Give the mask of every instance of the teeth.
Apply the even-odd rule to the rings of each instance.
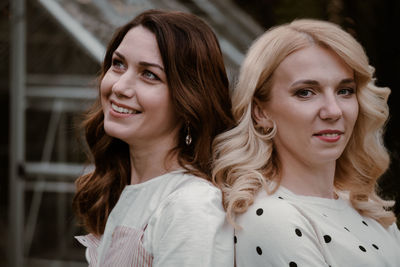
[[[121,107],[118,106],[113,103],[111,105],[113,110],[115,110],[117,112],[125,114],[134,114],[138,113],[137,111]]]

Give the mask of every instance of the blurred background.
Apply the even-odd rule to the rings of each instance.
[[[4,127],[0,135],[0,266],[86,266],[83,248],[72,237],[84,233],[74,217],[71,206],[74,189],[74,180],[87,169],[86,148],[79,125],[84,111],[96,97],[96,80],[106,45],[115,29],[145,9],[154,8],[181,10],[196,14],[208,22],[216,32],[221,44],[230,80],[234,81],[245,52],[253,40],[271,26],[290,21],[296,18],[319,18],[337,23],[354,35],[365,48],[371,63],[376,69],[377,84],[392,88],[390,99],[391,118],[387,126],[385,141],[391,153],[392,162],[389,170],[380,181],[381,195],[386,198],[398,200],[394,210],[399,217],[400,209],[400,91],[400,46],[392,40],[399,30],[400,1],[391,0],[178,0],[0,0],[0,118]]]

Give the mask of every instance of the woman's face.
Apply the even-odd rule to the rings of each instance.
[[[153,33],[141,26],[138,26],[131,29],[125,36],[121,43],[115,51],[112,57],[112,63],[101,82],[100,88],[101,96],[101,102],[104,114],[104,128],[107,134],[120,139],[131,145],[140,144],[150,145],[152,143],[159,144],[159,142],[174,142],[178,129],[178,123],[171,100],[165,71],[155,36]]]
[[[271,93],[269,101],[260,104],[263,111],[276,123],[277,133],[273,140],[277,152],[282,163],[293,160],[309,166],[334,161],[338,159],[344,150],[351,136],[358,114],[358,102],[356,96],[356,86],[353,70],[340,58],[332,51],[322,47],[315,45],[298,50],[291,54],[278,66],[273,75]]]

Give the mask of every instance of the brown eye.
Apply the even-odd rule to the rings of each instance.
[[[301,89],[297,91],[296,91],[295,95],[301,98],[306,98],[310,97],[314,94],[313,91],[312,91],[308,89]]]

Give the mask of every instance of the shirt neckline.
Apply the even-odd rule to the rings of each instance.
[[[168,172],[152,178],[148,180],[138,184],[134,184],[132,185],[130,184],[125,186],[124,190],[134,190],[139,189],[143,187],[147,187],[153,185],[151,184],[157,183],[165,178],[174,174],[179,174],[184,172],[185,171],[183,168],[179,168],[179,169]]]
[[[299,202],[303,202],[303,203],[315,205],[322,206],[332,209],[343,209],[347,207],[348,206],[347,201],[347,200],[342,197],[340,193],[338,194],[338,198],[336,199],[326,198],[314,196],[300,195],[296,194],[282,185],[281,184],[275,194],[275,195],[280,196],[281,194],[283,198],[287,198],[290,201],[294,203]]]

